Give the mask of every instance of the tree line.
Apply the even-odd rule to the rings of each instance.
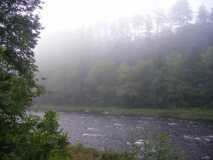
[[[52,50],[43,50],[42,54],[49,54],[46,52],[51,52],[51,64],[42,61],[39,76],[44,77],[41,83],[46,87],[46,94],[37,99],[35,102],[45,104],[84,105],[115,105],[148,107],[193,106],[212,106],[213,100],[213,9],[209,10],[203,5],[199,6],[197,14],[193,12],[188,2],[184,0],[179,0],[174,5],[169,12],[157,11],[151,15],[137,15],[133,17],[121,19],[111,24],[100,24],[93,27],[81,28],[65,37],[69,37],[63,41],[66,47],[61,46],[57,49],[52,46]]]

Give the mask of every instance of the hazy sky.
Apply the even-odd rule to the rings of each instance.
[[[124,17],[129,16],[136,14],[145,13],[143,14],[149,13],[157,9],[164,9],[166,12],[176,0],[43,0],[45,3],[41,12],[41,20],[42,24],[45,28],[42,33],[49,33],[69,30],[73,28],[76,28],[83,25],[93,24],[100,21],[111,21],[120,17]],[[190,4],[191,4],[192,8],[197,8],[200,4],[204,3],[207,7],[209,6],[213,6],[213,0],[189,0]]]

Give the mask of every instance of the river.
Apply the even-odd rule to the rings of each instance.
[[[84,146],[93,147],[102,150],[106,149],[116,151],[128,151],[134,145],[138,145],[143,140],[148,138],[144,137],[153,137],[157,136],[162,133],[167,134],[171,143],[175,144],[176,147],[185,154],[186,158],[192,160],[209,160],[213,158],[213,123],[211,122],[192,121],[184,120],[171,119],[159,118],[136,116],[132,116],[112,115],[106,112],[102,114],[84,113],[66,112],[59,112],[59,120],[60,126],[64,131],[68,133],[70,143],[80,143],[86,145]]]

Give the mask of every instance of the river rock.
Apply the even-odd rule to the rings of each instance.
[[[203,160],[211,160],[211,157],[207,155],[208,156],[204,156],[200,159]]]
[[[119,123],[114,123],[113,125],[116,127],[122,127],[123,125]]]
[[[168,123],[169,126],[176,126],[178,124],[176,123]]]
[[[201,141],[201,139],[202,138],[198,137],[193,138],[198,141]]]
[[[131,145],[131,144],[128,140],[126,143],[127,145]]]
[[[184,135],[184,137],[183,135],[184,139],[189,140],[193,140],[193,137],[188,135]]]
[[[88,136],[89,137],[100,137],[104,135],[99,134],[87,133],[83,133],[82,136],[84,137]]]
[[[134,144],[135,145],[139,147],[144,145],[144,140],[142,139],[137,140]]]

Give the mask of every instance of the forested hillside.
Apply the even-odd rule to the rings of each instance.
[[[120,19],[112,23],[103,23],[88,27],[82,27],[81,29],[68,33],[60,34],[63,40],[57,35],[53,35],[50,42],[43,43],[44,46],[36,50],[42,54],[49,53],[47,58],[39,61],[40,71],[38,77],[42,79],[41,84],[46,87],[46,94],[36,100],[36,103],[49,104],[78,105],[111,105],[155,107],[174,106],[210,106],[213,102],[213,11],[203,5],[195,11],[191,9],[190,4],[186,1],[180,0],[173,6],[169,12],[157,11],[149,15],[138,15],[131,17]],[[43,49],[45,45],[46,49]]]

